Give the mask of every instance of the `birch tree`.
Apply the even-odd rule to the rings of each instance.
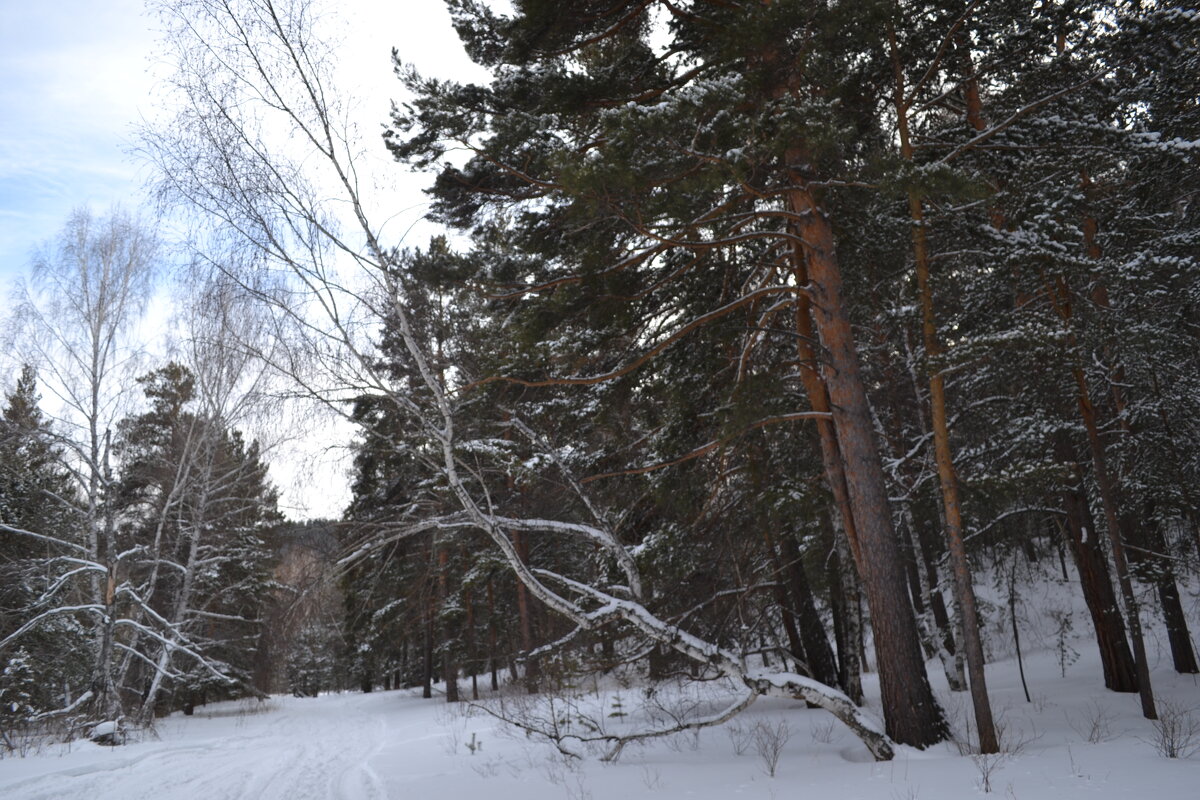
[[[118,209],[101,218],[81,209],[73,214],[59,239],[44,248],[35,265],[34,279],[21,293],[19,347],[41,364],[54,422],[36,437],[52,444],[64,476],[64,486],[39,489],[44,510],[33,516],[0,515],[0,529],[6,540],[31,542],[36,551],[25,566],[41,576],[18,625],[5,626],[0,651],[17,653],[57,630],[78,630],[89,638],[87,684],[67,682],[55,690],[61,702],[29,712],[31,723],[56,719],[83,733],[91,722],[147,718],[161,678],[176,675],[171,660],[181,659],[209,680],[225,686],[234,682],[224,656],[205,646],[194,624],[187,629],[179,604],[193,616],[202,609],[187,592],[165,591],[167,587],[204,580],[209,604],[217,604],[241,578],[221,573],[230,555],[193,549],[188,558],[172,551],[171,527],[184,518],[200,529],[222,523],[232,497],[238,507],[263,500],[263,491],[248,491],[244,471],[262,478],[256,450],[214,423],[169,430],[161,439],[137,444],[155,455],[153,468],[157,493],[143,504],[157,511],[144,530],[136,530],[131,474],[140,465],[129,431],[138,428],[132,377],[140,363],[139,324],[160,266],[157,241],[147,224]],[[159,416],[180,411],[181,391],[159,387]],[[227,607],[209,609],[228,616]]]
[[[76,488],[74,509],[79,528],[60,543],[74,555],[60,567],[51,595],[82,579],[88,588],[85,594],[65,606],[46,598],[46,609],[33,620],[80,614],[91,619],[87,627],[95,633],[91,685],[67,707],[73,709],[90,703],[97,718],[118,719],[123,705],[116,682],[116,631],[122,554],[117,547],[112,450],[115,423],[124,408],[130,370],[138,352],[131,336],[147,302],[157,263],[157,239],[147,224],[119,208],[99,217],[86,208],[73,211],[60,235],[41,250],[34,262],[33,280],[22,289],[19,315],[22,325],[21,345],[31,361],[40,365],[45,387],[51,394],[67,465]],[[20,631],[0,644],[9,645]]]

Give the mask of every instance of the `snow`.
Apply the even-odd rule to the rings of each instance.
[[[787,698],[763,697],[726,724],[628,745],[614,764],[600,760],[612,742],[564,742],[584,759],[565,757],[551,744],[529,736],[468,703],[450,706],[439,695],[427,701],[415,690],[218,703],[160,721],[152,734],[131,733],[130,744],[109,748],[85,741],[45,746],[23,758],[0,758],[0,797],[4,800],[273,800],[375,800],[437,797],[446,800],[632,800],[655,797],[725,800],[729,798],[836,798],[840,800],[959,800],[984,797],[1024,800],[1118,799],[1195,800],[1200,796],[1200,750],[1190,758],[1168,760],[1156,751],[1154,727],[1141,717],[1138,696],[1105,691],[1097,653],[1076,583],[1042,578],[1022,583],[1018,605],[1030,702],[1025,700],[1007,621],[1006,586],[984,574],[977,580],[982,609],[1002,609],[987,617],[988,681],[1001,744],[1006,753],[986,758],[965,754],[951,742],[922,751],[900,746],[892,762],[874,762],[865,745],[828,713]],[[734,702],[746,687],[706,683],[644,691],[638,681],[588,680],[553,705],[508,686],[503,708],[492,704],[493,713],[519,713],[575,728],[580,734],[670,728],[673,709],[708,715]],[[1160,712],[1191,708],[1197,728],[1193,743],[1200,749],[1200,677],[1174,674],[1162,625],[1147,612],[1147,642]],[[950,692],[937,662],[931,662],[930,679],[960,739],[972,712],[968,694]],[[781,722],[787,734],[774,778],[752,744],[755,732],[778,730]],[[867,715],[881,719],[876,675],[866,674]],[[757,671],[752,674],[784,684],[804,680],[798,676]],[[1189,608],[1196,608],[1195,587],[1186,587]],[[1063,628],[1064,615],[1076,624]]]
[[[169,800],[176,798],[260,798],[267,800],[322,798],[387,798],[370,761],[386,748],[400,750],[408,740],[438,734],[423,727],[420,714],[410,720],[388,713],[393,710],[377,696],[342,695],[311,700],[275,699],[259,712],[257,701],[220,704],[189,718],[178,715],[160,723],[156,737],[120,748],[75,742],[68,753],[55,749],[33,757],[0,761],[0,796],[14,800],[87,798],[91,800],[153,798]]]
[[[0,761],[0,796],[12,800],[164,800],[246,798],[374,800],[385,798],[518,798],[524,800],[685,797],[707,800],[784,797],[951,800],[981,796],[985,763],[946,744],[923,752],[901,747],[894,762],[873,763],[863,746],[828,714],[790,701],[766,698],[724,726],[626,748],[619,762],[607,764],[595,757],[573,760],[483,714],[407,691],[381,692],[218,704],[160,722],[156,735],[123,747],[103,747],[87,742],[52,747],[39,754]],[[1200,792],[1200,759],[1165,759],[1155,752],[1151,727],[1139,716],[1137,696],[1103,692],[1097,659],[1082,640],[1083,657],[1062,677],[1053,651],[1043,651],[1025,659],[1033,703],[1024,701],[1014,661],[989,665],[989,678],[1003,738],[1018,751],[1001,757],[989,777],[996,797],[1041,800],[1126,798],[1151,794],[1155,800],[1194,800]],[[736,755],[731,732],[746,732],[759,722],[787,724],[790,735],[773,779],[752,746]],[[1192,707],[1200,698],[1194,678],[1174,674],[1160,653],[1154,678],[1159,696]],[[632,709],[641,693],[635,688],[601,690],[597,702]],[[943,685],[942,699],[959,725],[970,707],[967,695],[949,696]],[[1089,735],[1098,715],[1102,731]]]
[[[101,722],[93,728],[90,735],[92,739],[104,736],[108,736],[117,733],[120,725],[114,721]]]

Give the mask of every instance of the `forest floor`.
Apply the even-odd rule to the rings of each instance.
[[[1150,647],[1155,688],[1165,717],[1175,712],[1194,751],[1189,759],[1160,756],[1159,733],[1139,713],[1138,697],[1104,691],[1094,644],[1067,631],[1058,616],[1029,613],[1053,607],[1059,591],[1041,597],[1023,596],[1030,628],[1021,632],[1037,650],[1023,659],[1031,699],[1026,701],[1015,658],[994,644],[988,679],[1006,753],[993,757],[970,756],[950,742],[924,751],[902,748],[894,762],[873,763],[864,747],[826,713],[792,702],[765,698],[728,724],[626,748],[616,763],[601,762],[597,748],[574,760],[466,703],[451,707],[438,697],[428,701],[412,690],[217,704],[159,721],[155,731],[121,747],[103,747],[87,742],[45,746],[23,757],[0,759],[0,797],[10,800],[204,800],[405,799],[633,800],[644,797],[697,798],[814,798],[902,800],[955,800],[987,796],[1018,800],[1116,799],[1193,800],[1200,797],[1200,679],[1173,673],[1163,640],[1151,627]],[[720,700],[721,689],[710,684],[701,698],[675,687],[649,695],[635,684],[579,687],[552,710],[545,705],[506,705],[508,713],[541,714],[543,718],[588,717],[599,726],[633,726],[682,708]],[[931,679],[960,732],[970,711],[967,695],[949,693],[939,667],[931,663]],[[781,749],[773,777],[764,750]],[[992,642],[1003,642],[1003,627],[992,630]],[[867,675],[868,702],[877,686]]]

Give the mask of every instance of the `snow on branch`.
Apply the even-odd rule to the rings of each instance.
[[[697,637],[657,617],[641,605],[607,595],[596,588],[540,569],[538,575],[566,584],[578,593],[602,603],[600,607],[586,615],[588,626],[592,627],[614,616],[631,623],[649,637],[672,648],[691,659],[715,668],[720,675],[737,680],[758,693],[802,699],[829,711],[852,731],[867,747],[877,760],[889,760],[894,757],[894,746],[878,722],[859,708],[843,692],[810,678],[793,673],[762,670],[747,672],[735,654]]]
[[[92,612],[104,616],[104,607],[98,604],[80,604],[82,605],[62,606],[47,610],[33,617],[8,636],[0,641],[0,651],[29,631],[37,627],[44,620],[61,615],[82,611]]]
[[[632,361],[611,371],[588,376],[565,376],[534,380],[529,380],[508,376],[490,376],[468,385],[465,389],[474,388],[495,382],[511,383],[531,388],[564,385],[585,385],[598,384],[617,379],[641,367],[693,331],[763,297],[779,294],[800,294],[804,289],[788,285],[767,286],[750,292],[718,308],[694,318]]]
[[[45,542],[60,546],[76,552],[87,554],[87,548],[78,544],[56,537],[38,533],[15,527],[0,522],[0,531],[33,538]]]
[[[680,456],[643,466],[594,475],[582,479],[581,484],[613,477],[643,474],[678,465],[705,455],[750,431],[770,425],[790,421],[816,419],[832,419],[832,413],[826,412],[811,411],[780,415],[756,421],[727,436],[713,440]]]
[[[94,693],[89,689],[82,694],[68,705],[62,708],[40,713],[30,717],[30,721],[39,721],[69,714],[73,712],[77,709],[83,707],[93,699]]]

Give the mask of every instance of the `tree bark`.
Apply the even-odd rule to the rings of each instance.
[[[1100,438],[1094,409],[1092,405],[1085,374],[1081,367],[1076,366],[1072,369],[1078,392],[1077,399],[1086,432],[1093,463],[1093,469],[1104,513],[1113,560],[1116,567],[1118,582],[1124,600],[1128,625],[1133,647],[1140,699],[1144,718],[1152,720],[1157,718],[1137,600],[1134,591],[1121,531],[1115,496],[1116,489],[1110,478],[1104,446]]]
[[[466,616],[464,634],[466,641],[467,664],[466,669],[471,677],[472,695],[472,700],[478,701],[479,697],[477,676],[478,670],[474,616],[473,592],[467,587],[464,591],[464,599]]]
[[[1182,674],[1193,674],[1200,672],[1191,641],[1191,637],[1176,580],[1176,576],[1167,549],[1167,542],[1154,515],[1153,506],[1149,505],[1144,516],[1143,531],[1146,548],[1151,553],[1146,555],[1147,565],[1157,590],[1175,671]]]
[[[532,610],[527,588],[524,583],[518,580],[516,585],[519,626],[522,650],[526,654],[534,650],[534,641],[532,617]],[[538,692],[540,673],[537,659],[531,658],[525,661],[525,688],[528,693],[533,694]],[[514,548],[523,563],[528,563],[528,549],[526,540],[520,531],[513,530],[511,534]]]
[[[864,660],[860,656],[862,623],[858,602],[858,581],[854,566],[858,559],[858,535],[846,485],[845,472],[834,423],[831,418],[818,418],[816,425],[823,469],[833,500],[832,519],[829,519],[835,552],[842,556],[837,574],[840,581],[831,588],[831,596],[838,593],[844,612],[842,616],[848,638],[838,641],[838,671],[839,685],[856,704],[863,701],[861,681]],[[797,297],[795,318],[797,354],[800,362],[800,374],[812,411],[831,413],[829,395],[821,373],[821,363],[816,350],[817,335],[814,329],[811,298],[803,293]],[[798,286],[806,286],[809,281],[805,255],[800,243],[793,243],[793,271]]]
[[[1164,615],[1165,623],[1175,671],[1182,674],[1193,674],[1200,672],[1191,640],[1177,585],[1173,577],[1165,576],[1158,581],[1158,592]]]
[[[449,561],[447,547],[443,544],[437,545],[438,593],[438,606],[442,621],[441,627],[443,652],[442,657],[442,671],[446,686],[445,694],[447,702],[459,702],[458,681],[458,668],[455,657],[456,626],[450,622],[447,612],[447,605],[449,601],[448,580]]]
[[[491,687],[492,691],[499,691],[498,670],[497,635],[495,621],[495,602],[493,581],[489,578],[487,585],[488,631],[488,647]]]
[[[817,611],[811,587],[801,561],[801,555],[795,540],[785,534],[782,538],[783,556],[786,562],[785,571],[789,591],[793,599],[800,636],[812,676],[824,684],[832,686],[838,685],[838,674],[834,657],[826,632]]]
[[[938,573],[932,556],[922,542],[910,510],[906,509],[904,517],[906,524],[899,529],[903,544],[911,556],[909,560],[910,585],[915,584],[915,591],[926,601],[928,609],[924,616],[918,616],[918,623],[927,642],[927,650],[940,661],[950,689],[955,692],[966,691],[968,687],[967,677],[963,665],[963,660],[956,651],[953,630],[939,586]],[[918,606],[918,615],[923,614]]]
[[[802,665],[797,671],[815,678],[796,623],[797,614],[794,605],[789,596],[785,583],[786,567],[781,557],[768,525],[764,530],[764,537],[769,557],[774,567],[775,579],[772,581],[777,604],[780,610],[781,619],[788,642],[790,653],[797,664]]]
[[[432,607],[433,599],[431,595],[425,606],[424,633],[422,671],[422,697],[427,699],[432,697],[432,692],[434,657],[434,611]]]
[[[835,526],[834,535],[845,535],[856,563],[859,559],[857,530],[846,484],[845,470],[837,438],[837,432],[832,418],[818,418],[815,423],[818,435],[823,468],[841,524],[840,529]],[[817,335],[814,329],[811,298],[803,293],[798,296],[796,306],[797,353],[800,363],[800,376],[813,412],[831,414],[828,389],[822,377],[822,359],[818,357],[815,345]],[[793,243],[794,274],[798,286],[805,286],[810,282],[804,249],[797,243]]]
[[[1086,373],[1077,359],[1071,370],[1076,388],[1078,409],[1085,428],[1096,482],[1103,510],[1114,563],[1124,603],[1138,678],[1138,689],[1144,718],[1153,720],[1157,718],[1137,600],[1133,588],[1122,535],[1116,483],[1108,466],[1106,450],[1101,439]],[[1070,288],[1065,277],[1059,276],[1048,292],[1054,310],[1067,326],[1071,326],[1073,317]],[[1089,213],[1081,224],[1085,253],[1089,259],[1098,259],[1102,253],[1096,238],[1098,223]],[[1081,174],[1081,188],[1086,195],[1092,191],[1088,170],[1084,169]],[[1070,351],[1077,352],[1079,347],[1078,337],[1070,330],[1066,339]]]
[[[1165,402],[1156,372],[1151,371],[1150,376],[1159,418],[1162,423],[1171,456],[1171,464],[1176,477],[1176,483],[1184,503],[1184,514],[1189,524],[1198,556],[1200,556],[1200,507],[1193,498],[1188,481],[1181,467],[1186,462],[1179,450],[1176,433],[1164,406]]]
[[[862,667],[859,644],[862,625],[857,581],[847,539],[844,535],[839,535],[837,527],[828,517],[822,515],[822,521],[828,531],[831,540],[828,561],[828,582],[838,662],[838,680],[844,691],[858,705],[862,705],[863,697],[861,677]]]
[[[1082,490],[1081,474],[1070,445],[1064,435],[1059,435],[1055,443],[1056,459],[1070,470],[1070,484],[1061,495],[1066,517],[1064,532],[1070,546],[1079,575],[1083,595],[1090,614],[1101,661],[1106,688],[1116,692],[1136,692],[1138,687],[1137,671],[1126,637],[1125,628],[1113,589],[1106,558],[1104,554]]]
[[[1148,550],[1159,555],[1149,557],[1152,561],[1152,579],[1156,585],[1167,631],[1173,659],[1177,672],[1193,673],[1198,670],[1172,567],[1166,553],[1166,542],[1153,518],[1152,506],[1143,520],[1136,525]],[[1124,387],[1126,378],[1124,367],[1115,356],[1115,349],[1110,342],[1104,346],[1104,360],[1112,365],[1113,378],[1110,382],[1110,389],[1120,430],[1127,436],[1133,436],[1133,428],[1128,415]],[[1085,216],[1082,227],[1085,251],[1089,259],[1098,260],[1103,254],[1097,238],[1099,223],[1090,213]],[[1105,283],[1096,283],[1091,292],[1093,302],[1101,308],[1112,309]],[[1090,199],[1095,190],[1089,172],[1085,169],[1080,177],[1085,197]],[[1119,481],[1121,477],[1119,467],[1112,477],[1114,482]]]
[[[999,750],[986,684],[985,665],[971,574],[963,539],[963,526],[957,476],[949,437],[944,375],[934,362],[929,367],[929,393],[935,457],[944,513],[945,531],[959,613],[980,753],[995,753]],[[930,279],[930,261],[922,198],[916,189],[909,189],[908,196],[912,245],[922,318],[922,333],[927,359],[934,361],[943,351],[938,335]],[[904,99],[904,82],[895,35],[889,30],[895,77],[894,99],[902,159],[913,162],[913,152],[908,129],[908,109]],[[978,92],[975,86],[975,100],[978,104]]]
[[[866,593],[875,642],[887,734],[899,742],[922,748],[943,740],[949,735],[946,721],[933,695],[925,669],[914,613],[909,601],[899,545],[894,531],[879,452],[850,321],[844,302],[842,279],[837,262],[831,225],[800,174],[793,171],[789,200],[796,230],[801,240],[813,299],[813,317],[827,357],[823,370],[845,474],[848,497],[857,531],[859,572]],[[804,163],[801,152],[789,154],[789,162]]]

